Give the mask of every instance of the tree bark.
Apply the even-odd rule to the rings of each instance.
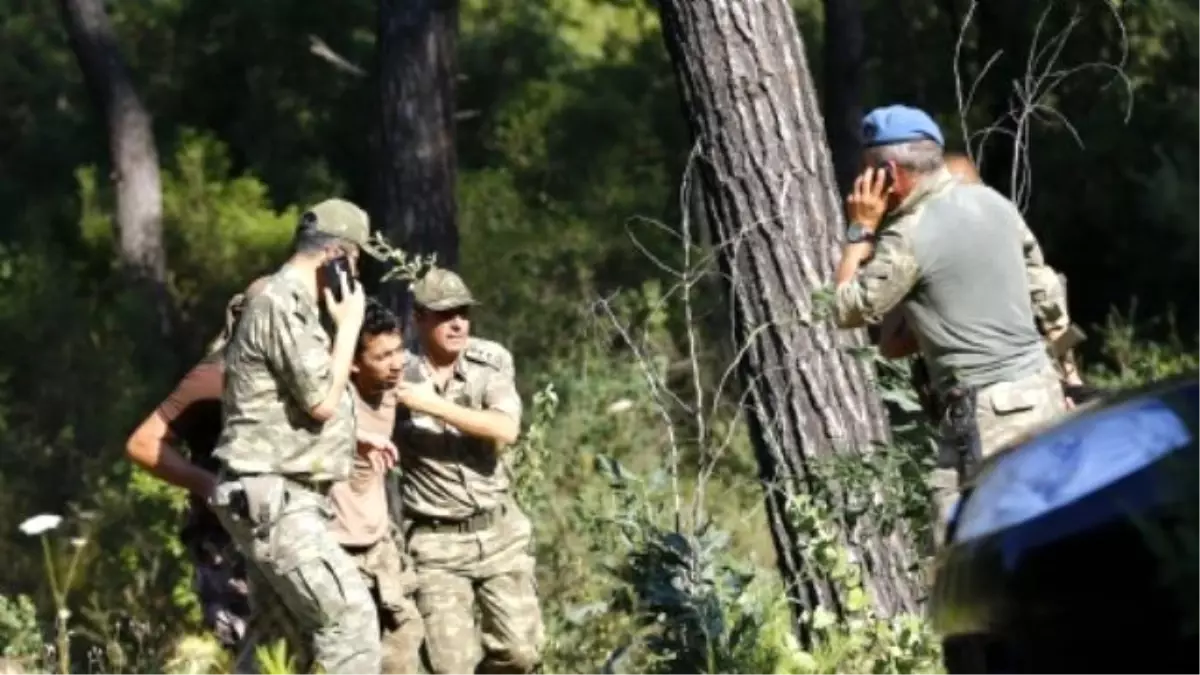
[[[120,54],[112,27],[101,0],[59,0],[60,9],[70,44],[83,74],[85,83],[107,126],[117,204],[118,253],[125,271],[148,300],[156,313],[164,336],[170,335],[172,323],[170,301],[166,286],[167,263],[162,231],[162,197],[159,167],[151,116],[138,96],[129,71]]]
[[[824,92],[824,115],[839,194],[848,194],[859,169],[861,145],[863,47],[865,40],[861,0],[825,0],[824,45],[825,55]]]
[[[457,0],[380,0],[378,20],[378,69],[380,100],[372,202],[373,219],[391,243],[414,255],[436,254],[439,267],[457,268],[459,239],[456,218],[455,78],[458,7]],[[381,292],[398,316],[409,316],[407,285],[395,282]]]
[[[693,136],[700,142],[700,165],[708,214],[733,310],[735,336],[745,352],[738,366],[746,397],[745,411],[766,491],[766,508],[781,571],[796,610],[822,606],[839,614],[844,606],[834,583],[804,563],[805,536],[790,513],[789,503],[794,494],[814,491],[816,461],[837,454],[857,455],[890,438],[881,399],[869,383],[869,367],[848,351],[866,344],[863,331],[840,332],[821,313],[811,294],[831,281],[844,225],[823,129],[801,39],[787,0],[765,0],[749,3],[720,0],[660,0],[665,39]],[[839,514],[842,540],[862,566],[865,587],[883,615],[916,608],[916,578],[909,571],[914,560],[909,545],[897,534],[882,536],[864,517],[851,522]],[[809,636],[796,611],[798,633],[805,641]]]

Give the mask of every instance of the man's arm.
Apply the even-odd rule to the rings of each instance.
[[[271,366],[280,376],[291,394],[316,421],[325,422],[332,417],[342,396],[346,393],[354,350],[361,321],[343,321],[338,323],[331,350],[327,350],[315,331],[324,330],[313,317],[289,310],[273,300],[270,304],[271,318],[266,353]]]
[[[127,440],[126,449],[127,456],[136,464],[163,481],[202,497],[208,496],[216,482],[216,477],[209,472],[193,464],[171,445],[172,440],[166,420],[156,410],[145,419]]]
[[[872,251],[870,243],[851,244],[845,247],[837,272],[834,305],[835,323],[842,328],[858,328],[868,324],[879,324],[888,312],[897,307],[919,280],[919,272],[915,256],[906,238],[892,227],[880,232]],[[869,262],[861,263],[869,257]]]
[[[436,397],[424,412],[439,418],[468,435],[493,441],[499,446],[507,445],[515,442],[519,436],[519,421],[510,414],[496,409],[477,410],[462,406],[442,397]]]
[[[1029,288],[1031,305],[1040,333],[1052,339],[1066,330],[1070,323],[1067,307],[1065,289],[1059,274],[1046,263],[1044,256],[1036,237],[1023,218],[1017,213],[1021,235],[1022,248]]]
[[[219,398],[219,378],[212,382],[207,380],[208,374],[201,371],[207,366],[200,366],[189,372],[162,404],[148,416],[127,439],[126,455],[136,464],[165,482],[200,496],[208,496],[216,482],[216,476],[192,463],[172,446],[176,435],[172,432],[171,425],[189,414],[189,408],[200,400]]]
[[[482,410],[462,406],[436,394],[428,382],[418,385],[401,384],[397,389],[398,402],[412,410],[437,417],[467,435],[493,441],[498,448],[513,443],[519,438],[522,404],[515,385],[515,370],[511,354],[506,350],[500,349],[490,355],[492,371],[485,386]]]

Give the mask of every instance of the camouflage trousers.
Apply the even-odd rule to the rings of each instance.
[[[539,665],[544,641],[544,630],[534,574],[534,560],[531,554],[532,528],[528,519],[511,500],[495,511],[495,519],[490,527],[474,532],[441,531],[424,527],[417,518],[408,529],[408,548],[417,568],[417,606],[424,620],[428,665],[432,673],[529,673]],[[480,620],[476,624],[476,609]]]
[[[345,547],[358,567],[372,594],[378,613],[381,635],[383,673],[419,673],[420,650],[424,637],[424,625],[414,600],[417,583],[416,573],[411,563],[402,553],[396,541],[389,535],[374,544],[366,547]]]
[[[976,395],[976,422],[979,430],[982,456],[986,458],[1027,434],[1034,432],[1066,412],[1066,404],[1061,382],[1054,367],[1048,366],[1035,374],[1015,381],[995,383],[979,389]],[[943,443],[930,483],[933,491],[938,522],[938,533],[944,533],[957,497],[963,486],[957,468],[957,456]]]
[[[210,505],[247,561],[253,619],[281,609],[291,619],[302,643],[311,644],[313,663],[328,673],[380,673],[381,653],[379,623],[370,592],[352,557],[337,543],[328,526],[333,513],[325,497],[281,476],[265,474],[226,478],[218,485]],[[254,640],[247,639],[246,652]]]

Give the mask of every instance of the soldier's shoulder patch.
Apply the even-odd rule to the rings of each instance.
[[[496,342],[479,338],[471,338],[466,349],[463,354],[466,359],[473,362],[485,365],[500,371],[513,369],[513,358],[508,349]]]

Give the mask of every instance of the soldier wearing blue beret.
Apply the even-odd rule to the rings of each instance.
[[[835,313],[837,324],[845,329],[880,324],[887,314],[898,311],[915,336],[919,351],[928,367],[940,423],[941,443],[933,484],[943,525],[949,521],[955,496],[981,460],[1064,412],[1065,394],[1037,327],[1031,301],[1030,275],[1045,263],[1024,244],[1032,235],[1016,205],[986,185],[955,180],[945,165],[943,134],[936,122],[922,110],[900,104],[873,109],[862,123],[865,167],[846,200],[848,216],[847,240],[836,274]]]

